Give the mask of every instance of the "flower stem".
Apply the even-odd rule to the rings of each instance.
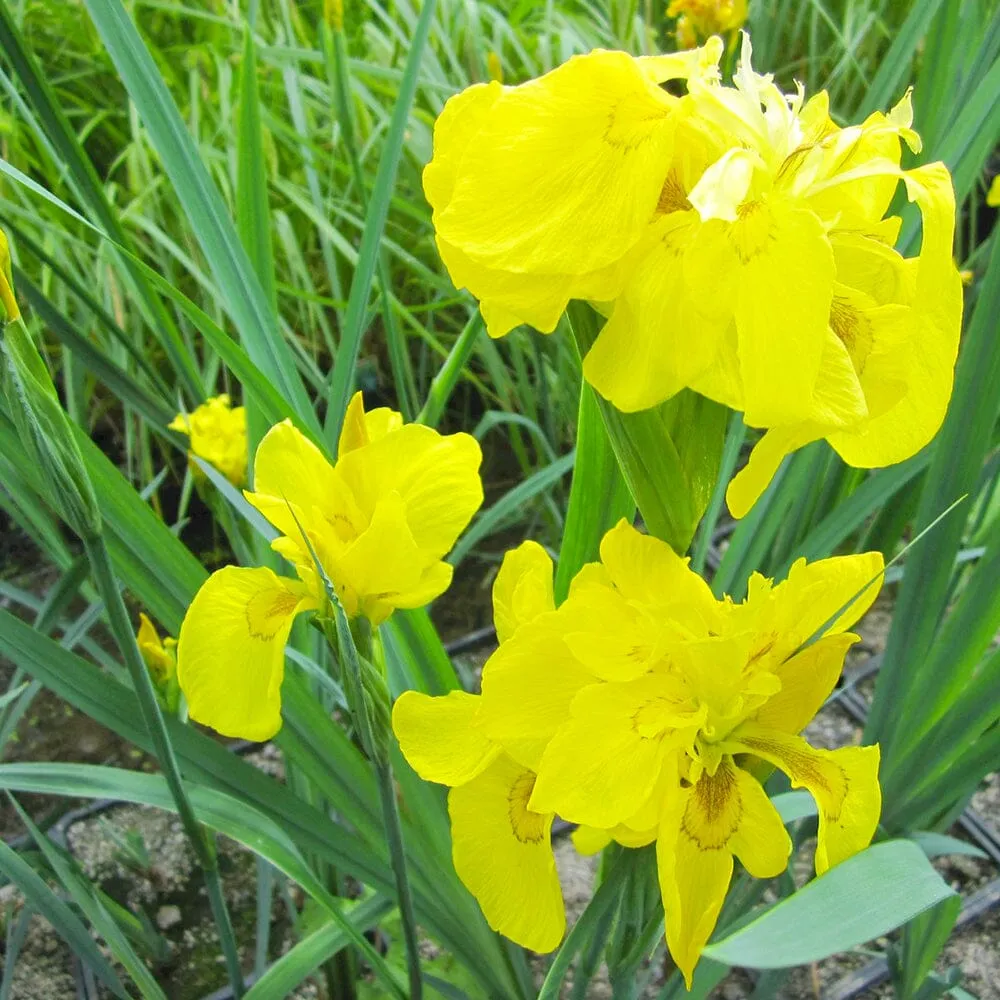
[[[143,721],[152,741],[153,750],[177,809],[178,814],[202,872],[234,996],[238,998],[245,992],[233,927],[224,900],[213,841],[198,821],[184,787],[179,768],[152,682],[138,648],[130,621],[114,573],[106,545],[101,535],[83,539],[98,592],[105,605],[111,630],[128,669],[138,701]]]
[[[422,993],[422,985],[416,924],[411,891],[407,874],[401,824],[396,800],[395,787],[391,763],[386,761],[375,766],[384,821],[393,872],[395,880],[407,959],[410,995],[411,1000],[420,1000]]]
[[[362,749],[372,763],[377,781],[384,825],[396,887],[407,960],[410,1000],[422,1000],[422,989],[418,942],[412,895],[407,873],[401,823],[398,810],[389,747],[391,732],[389,720],[389,693],[385,681],[384,649],[378,635],[363,618],[349,623],[339,600],[333,603],[334,618],[325,618],[322,627],[332,648],[337,651],[343,674],[342,678]]]

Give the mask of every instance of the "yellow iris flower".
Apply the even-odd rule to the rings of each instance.
[[[478,901],[491,927],[523,946],[541,953],[556,948],[565,931],[565,914],[550,837],[553,815],[528,809],[536,775],[483,733],[480,720],[481,697],[455,691],[442,698],[409,691],[396,700],[391,721],[406,759],[423,779],[451,786],[448,801],[452,832],[453,858],[457,873]],[[554,611],[552,561],[539,544],[528,541],[506,554],[493,588],[494,619],[501,648],[533,623],[550,620]]]
[[[189,414],[181,413],[168,425],[170,429],[186,434],[190,441],[190,454],[204,460],[217,469],[236,487],[245,483],[248,460],[248,452],[245,407],[232,408],[228,394],[222,394],[208,399]],[[197,475],[202,475],[201,470],[192,463],[192,468]]]
[[[612,838],[628,848],[656,842],[668,948],[688,981],[714,927],[731,878],[735,855],[754,877],[774,877],[786,868],[792,842],[751,768],[764,762],[786,771],[794,786],[807,788],[816,799],[820,821],[815,866],[819,875],[869,844],[881,812],[877,747],[854,747],[831,751],[813,749],[798,734],[818,711],[839,677],[845,653],[857,637],[845,630],[867,610],[879,589],[873,584],[810,646],[805,642],[883,570],[879,553],[829,559],[808,565],[801,559],[780,585],[755,574],[746,601],[716,600],[705,583],[663,541],[641,534],[623,520],[601,542],[601,562],[585,566],[574,580],[567,600],[556,610],[540,611],[503,639],[484,669],[481,698],[450,694],[454,703],[470,699],[461,741],[441,725],[441,699],[404,695],[394,719],[404,753],[425,776],[461,787],[474,776],[467,770],[457,782],[447,773],[471,740],[532,776],[524,814],[549,819],[553,813],[582,825],[576,839],[580,849],[596,850]],[[494,887],[489,921],[502,931],[536,911],[535,897],[494,843],[517,832],[486,812],[465,817],[455,839],[484,837],[470,889],[483,901],[476,885]],[[537,911],[551,912],[550,889],[538,894]],[[544,929],[555,939],[555,923]]]
[[[640,58],[600,50],[573,59],[537,80],[510,89],[493,84],[472,87],[449,100],[435,127],[434,155],[423,176],[440,253],[455,283],[477,295],[491,336],[501,336],[521,322],[551,333],[570,299],[590,299],[610,318],[583,362],[586,379],[621,411],[648,409],[686,387],[745,413],[747,424],[769,431],[727,494],[733,515],[743,516],[763,490],[786,453],[824,437],[851,466],[876,467],[901,461],[925,446],[939,427],[949,400],[961,318],[961,283],[951,255],[955,208],[950,176],[942,163],[901,170],[901,141],[919,150],[908,94],[889,114],[875,113],[860,125],[840,129],[829,117],[827,95],[782,94],[770,77],[753,72],[747,35],[733,87],[720,84],[717,65],[723,47],[718,37],[690,53]],[[893,249],[900,219],[885,216],[900,179],[923,215],[921,253],[908,260]],[[669,79],[686,81],[687,93],[677,98],[659,85]]]
[[[678,18],[675,31],[678,47],[684,49],[694,48],[698,43],[714,35],[727,35],[734,40],[736,31],[743,26],[747,17],[747,0],[671,0],[667,10],[667,16]]]
[[[255,492],[244,494],[281,534],[271,545],[296,568],[298,580],[279,576],[267,568],[227,567],[214,573],[196,594],[179,632],[178,675],[192,717],[225,735],[265,741],[280,728],[280,690],[284,668],[284,649],[296,614],[326,606],[325,589],[312,558],[314,552],[349,617],[366,616],[376,627],[397,608],[419,608],[449,587],[453,568],[442,560],[484,499],[478,471],[482,456],[476,440],[465,433],[443,436],[427,426],[403,423],[401,415],[384,407],[366,413],[360,392],[350,402],[339,441],[337,462],[332,466],[312,443],[287,420],[271,428],[258,447],[254,469]]]

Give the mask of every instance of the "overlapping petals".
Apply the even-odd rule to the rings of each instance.
[[[909,93],[888,113],[876,112],[858,126],[838,127],[830,117],[827,95],[784,94],[769,75],[754,73],[747,35],[732,86],[719,82],[720,38],[685,54],[637,59],[620,52],[594,51],[516,88],[478,84],[449,101],[435,128],[434,156],[424,175],[441,255],[455,283],[477,295],[490,333],[499,337],[521,322],[550,333],[570,299],[598,303],[608,320],[583,362],[585,378],[623,412],[648,409],[687,387],[744,413],[747,424],[766,431],[748,467],[732,482],[727,499],[735,516],[747,513],[788,453],[823,437],[851,466],[874,467],[897,463],[921,449],[938,431],[949,399],[961,320],[961,284],[951,253],[956,208],[950,177],[940,162],[905,171],[900,167],[902,143],[919,152]],[[900,181],[920,210],[923,234],[918,256],[906,259],[893,248],[901,220],[886,215]],[[659,85],[667,79],[683,82],[686,92],[676,96]]]
[[[507,556],[493,595],[502,642],[484,669],[481,697],[453,693],[443,700],[409,693],[398,701],[393,721],[405,755],[423,776],[451,785],[456,866],[473,863],[470,825],[478,818],[483,845],[474,856],[479,868],[458,869],[495,928],[534,948],[544,936],[525,933],[524,914],[551,914],[556,883],[546,880],[542,892],[521,879],[538,879],[540,861],[524,861],[520,872],[502,866],[521,864],[517,818],[531,817],[549,855],[547,828],[554,814],[580,825],[574,839],[579,849],[593,852],[613,840],[628,848],[656,842],[668,946],[688,981],[716,922],[737,859],[753,877],[772,878],[785,870],[792,843],[755,774],[764,763],[785,771],[794,786],[808,789],[816,801],[820,827],[815,865],[818,875],[868,845],[880,814],[877,746],[816,751],[799,735],[837,683],[845,653],[858,636],[847,631],[875,599],[884,563],[878,553],[796,563],[780,584],[755,574],[745,601],[716,600],[705,584],[670,547],[622,522],[602,540],[600,562],[584,567],[573,581],[568,598],[556,609],[546,585],[547,556],[529,543]],[[499,819],[491,795],[507,795],[507,809]]]
[[[451,582],[452,568],[443,559],[482,502],[479,444],[468,434],[444,436],[427,427],[403,424],[400,414],[384,408],[365,413],[360,393],[353,398],[345,418],[336,464],[330,465],[316,446],[287,421],[273,427],[259,444],[255,462],[254,491],[245,496],[281,533],[271,546],[294,566],[299,579],[282,578],[268,569],[228,567],[213,574],[195,596],[181,628],[178,650],[178,677],[192,717],[226,735],[261,740],[272,737],[280,726],[280,691],[284,669],[284,649],[295,615],[327,605],[326,582],[330,582],[349,617],[366,616],[376,627],[397,608],[418,608],[441,594]]]

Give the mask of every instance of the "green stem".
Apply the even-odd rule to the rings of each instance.
[[[203,874],[234,996],[241,997],[245,991],[233,929],[225,903],[213,844],[196,817],[185,790],[178,765],[152,682],[138,648],[129,617],[116,580],[107,548],[102,536],[97,535],[83,540],[98,592],[105,605],[111,629],[129,672],[145,726],[150,735],[155,755],[177,808],[177,812]]]
[[[407,960],[410,1000],[422,1000],[422,984],[416,923],[411,889],[407,872],[401,823],[396,800],[395,786],[388,747],[390,737],[388,720],[389,694],[384,685],[385,672],[384,651],[380,640],[363,618],[350,624],[342,607],[337,600],[333,605],[335,619],[325,618],[323,628],[328,640],[339,655],[345,689],[363,750],[372,762],[377,781],[384,825],[395,882]],[[366,669],[375,674],[371,685],[366,686],[361,672]],[[359,646],[367,661],[363,666]],[[376,722],[372,708],[379,709]]]
[[[431,427],[436,427],[460,376],[462,370],[470,358],[482,327],[481,316],[477,310],[471,317],[455,342],[448,356],[432,382],[424,405],[415,421]]]
[[[384,822],[396,886],[407,959],[410,995],[411,1000],[420,1000],[422,993],[422,982],[420,968],[419,947],[412,895],[407,873],[401,823],[396,800],[395,787],[391,763],[386,761],[375,765]]]

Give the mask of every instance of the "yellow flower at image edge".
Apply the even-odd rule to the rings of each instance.
[[[245,407],[232,408],[229,395],[223,394],[208,399],[190,414],[180,413],[169,425],[169,429],[178,431],[187,435],[190,441],[190,454],[204,460],[220,471],[233,485],[239,486],[245,483],[248,460],[248,451]],[[195,475],[202,475],[201,469],[191,462]]]
[[[639,533],[623,520],[601,543],[601,562],[584,566],[558,610],[537,584],[540,573],[522,573],[517,587],[503,580],[509,600],[494,599],[501,643],[484,668],[481,697],[453,693],[443,700],[407,693],[397,704],[393,722],[404,754],[420,775],[449,785],[456,868],[495,928],[536,950],[554,947],[563,926],[552,883],[535,874],[518,876],[514,861],[530,870],[513,850],[521,821],[547,827],[554,814],[581,825],[574,838],[580,850],[596,850],[612,840],[631,848],[655,842],[669,949],[689,983],[702,948],[711,935],[731,879],[735,856],[754,877],[775,877],[787,866],[792,842],[754,772],[766,763],[784,770],[795,786],[810,790],[819,813],[818,875],[869,844],[881,810],[877,746],[817,751],[799,735],[838,681],[845,653],[857,637],[845,630],[872,604],[883,564],[879,553],[794,564],[787,580],[777,585],[755,574],[744,602],[717,601],[705,583],[665,543]],[[538,871],[548,871],[552,850],[547,835],[531,854]],[[501,760],[508,768],[488,793],[484,776]],[[501,626],[510,607],[527,607],[513,631]],[[854,603],[810,645],[808,641],[854,597]],[[488,796],[505,796],[511,809],[486,808]],[[455,809],[467,798],[475,802],[475,811]],[[458,723],[447,726],[448,704]],[[523,560],[524,546],[507,557]],[[526,803],[517,794],[530,788]]]
[[[284,649],[296,614],[326,606],[325,588],[312,559],[316,556],[349,617],[366,616],[376,627],[397,608],[419,608],[441,594],[450,584],[453,567],[442,561],[483,500],[478,471],[482,456],[476,440],[467,434],[443,435],[417,424],[404,425],[400,414],[385,408],[365,413],[360,392],[351,400],[340,437],[337,462],[331,466],[316,446],[287,421],[273,427],[259,444],[254,465],[255,492],[244,494],[281,534],[271,546],[295,567],[298,579],[283,578],[267,568],[227,567],[214,573],[196,594],[180,630],[178,652],[179,682],[188,702],[191,717],[225,735],[265,741],[280,729],[280,690],[284,672]]]
[[[951,254],[956,210],[950,174],[941,162],[901,169],[902,142],[919,152],[909,93],[888,113],[875,112],[859,125],[840,128],[830,119],[828,95],[784,94],[769,75],[754,73],[747,35],[733,86],[719,82],[720,38],[690,52],[635,58],[621,52],[594,50],[520,86],[476,85],[450,99],[435,126],[433,156],[423,175],[439,251],[454,283],[477,296],[490,335],[501,336],[522,322],[551,333],[570,299],[589,300],[608,318],[584,360],[584,377],[624,413],[650,408],[687,387],[744,414],[747,425],[767,431],[747,469],[738,474],[727,495],[734,516],[747,513],[787,453],[824,437],[850,466],[869,468],[895,464],[915,454],[936,434],[948,405],[961,323],[961,283]],[[923,217],[920,253],[907,259],[894,249],[901,219],[887,215],[900,180]],[[685,81],[687,92],[676,97],[659,86],[668,79]]]

